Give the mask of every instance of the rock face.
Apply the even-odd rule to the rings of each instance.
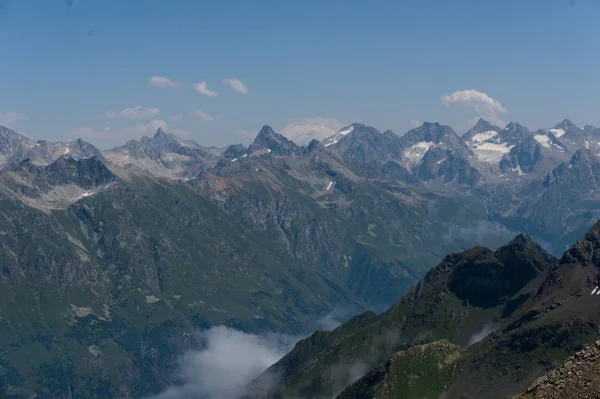
[[[522,394],[514,398],[516,399],[545,399],[596,398],[600,393],[599,387],[600,381],[600,341],[596,341],[595,343],[578,352],[565,360],[561,367],[551,371],[539,378]]]

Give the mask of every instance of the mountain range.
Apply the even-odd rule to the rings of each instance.
[[[179,353],[199,346],[194,330],[222,324],[249,332],[279,331],[305,334],[314,331],[318,319],[336,308],[355,315],[369,309],[382,313],[408,290],[447,254],[487,246],[450,263],[474,263],[471,255],[501,267],[488,272],[509,279],[500,287],[455,285],[464,277],[437,281],[441,290],[450,290],[457,298],[441,317],[447,320],[442,333],[420,337],[433,322],[416,317],[410,341],[401,336],[367,362],[374,367],[391,356],[390,350],[409,350],[416,344],[430,345],[431,338],[448,340],[441,352],[452,355],[451,345],[465,345],[473,331],[453,327],[463,315],[468,325],[472,313],[486,320],[501,317],[506,308],[521,306],[519,292],[548,273],[558,256],[590,228],[600,213],[598,193],[600,130],[590,126],[580,129],[567,120],[550,129],[532,131],[514,122],[501,129],[481,120],[463,136],[438,123],[426,123],[401,136],[357,123],[344,127],[330,137],[301,146],[265,125],[250,146],[234,145],[220,149],[206,147],[162,131],[105,152],[82,140],[63,142],[34,141],[10,129],[0,126],[0,390],[8,397],[138,397],[159,391],[174,381],[171,371]],[[517,248],[528,248],[534,260],[524,271],[509,272]],[[343,326],[347,335],[382,317],[368,312]],[[495,251],[519,232],[528,234]],[[361,375],[369,369],[358,365],[353,374]],[[475,303],[482,292],[487,303]]]

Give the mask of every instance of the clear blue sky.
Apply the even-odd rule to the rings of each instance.
[[[80,133],[103,148],[144,133],[163,121],[169,128],[207,145],[249,141],[249,136],[239,132],[257,132],[264,123],[281,130],[291,118],[326,117],[348,123],[361,122],[402,134],[416,121],[440,121],[464,132],[468,121],[482,113],[469,108],[470,102],[443,105],[441,97],[460,90],[478,90],[499,102],[504,110],[502,121],[516,120],[532,128],[549,127],[566,117],[581,125],[600,125],[600,2],[593,0],[566,0],[344,1],[322,0],[315,1],[89,0],[0,0],[0,120],[35,139],[64,140]],[[105,114],[136,106],[144,107],[139,119],[109,117]],[[181,84],[181,88],[162,88],[148,83],[156,75]],[[237,92],[223,82],[225,78],[239,78],[248,89],[246,94]],[[220,93],[211,97],[197,92],[192,85],[205,80],[208,90]],[[195,109],[206,114],[204,119],[194,116]]]

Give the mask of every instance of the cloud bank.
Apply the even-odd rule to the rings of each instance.
[[[145,119],[154,117],[159,114],[159,108],[145,108],[139,105],[130,108],[126,108],[119,112],[109,111],[105,114],[109,118],[136,119]]]
[[[235,399],[243,395],[247,385],[292,349],[299,338],[285,335],[269,334],[262,336],[244,333],[224,326],[218,326],[202,332],[200,337],[204,344],[204,349],[199,351],[186,353],[180,360],[177,377],[180,383],[151,398],[152,399],[185,399],[189,398],[210,399]]]
[[[297,118],[289,120],[287,125],[281,130],[281,134],[285,136],[299,145],[306,145],[313,139],[322,140],[336,134],[340,129],[344,127],[344,124],[338,120],[333,118],[317,117],[311,118]]]
[[[213,115],[210,114],[199,110],[195,110],[194,112],[194,116],[196,116],[196,117],[206,121],[212,121],[220,119],[219,116]]]
[[[228,78],[223,81],[227,84],[237,92],[243,94],[247,94],[248,92],[247,86],[240,80],[236,78]]]
[[[479,118],[483,118],[496,125],[505,126],[506,124],[504,120],[502,120],[501,115],[506,113],[507,109],[502,106],[500,102],[492,98],[485,93],[474,90],[461,90],[441,97],[441,102],[447,107],[457,107],[469,109],[475,112]]]
[[[0,125],[8,126],[9,127],[13,125],[16,122],[20,120],[26,120],[28,119],[26,115],[16,112],[0,112]]]
[[[209,97],[215,97],[219,95],[219,93],[215,91],[212,91],[207,88],[207,83],[204,81],[199,81],[193,85],[193,88],[199,93]]]

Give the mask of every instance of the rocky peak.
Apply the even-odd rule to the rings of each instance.
[[[468,150],[464,141],[453,129],[448,126],[437,123],[425,122],[419,127],[410,130],[403,136],[401,138],[403,145],[407,148],[420,142],[424,142],[438,144],[444,144],[445,148],[455,149]]]
[[[241,157],[246,151],[246,147],[241,144],[235,144],[237,145],[232,145],[228,146],[226,150],[221,154],[221,157],[225,159],[233,159]]]
[[[560,262],[564,264],[579,262],[583,264],[592,264],[596,265],[600,263],[600,221],[597,221],[587,232],[584,236],[577,241],[570,249],[565,252]]]
[[[575,130],[579,130],[579,129],[573,122],[566,118],[554,126],[555,129],[563,129],[566,131],[573,129]]]
[[[529,173],[533,171],[540,161],[544,158],[540,144],[531,136],[525,136],[515,144],[508,154],[504,155],[499,164],[500,170],[504,172],[511,170],[518,170],[519,174],[524,173]]]
[[[49,165],[44,169],[46,181],[52,185],[74,184],[86,188],[94,187],[114,181],[116,177],[106,166],[100,158],[93,156],[94,157],[76,160],[69,157],[61,157]]]
[[[265,124],[259,132],[253,143],[248,150],[249,153],[253,153],[259,150],[266,150],[281,155],[290,155],[298,153],[298,147],[295,143],[279,133],[274,132],[270,126],[266,125]]]
[[[471,305],[484,307],[494,306],[500,303],[502,299],[513,295],[542,272],[549,269],[556,260],[525,234],[520,234],[508,244],[493,252],[471,252],[470,256],[466,256],[457,263],[452,273],[449,283],[450,288],[459,298],[468,300]]]
[[[515,144],[528,137],[533,136],[532,132],[526,127],[520,124],[515,122],[511,122],[502,130],[500,132],[501,141],[511,144]]]
[[[491,131],[500,132],[502,129],[481,118],[480,118],[476,124],[462,136],[465,140],[469,140],[473,136],[478,133],[482,133]]]
[[[307,150],[310,152],[316,151],[325,150],[325,146],[318,140],[316,139],[312,139],[314,140],[311,140],[307,147]]]

